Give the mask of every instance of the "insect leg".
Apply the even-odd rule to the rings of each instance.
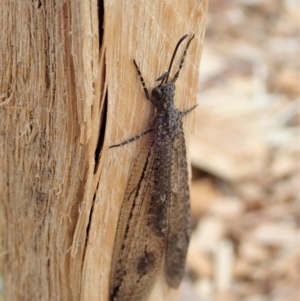
[[[196,105],[189,109],[185,111],[181,112],[181,116],[184,116],[189,113],[193,110],[199,105],[197,103]]]
[[[129,143],[139,139],[149,133],[153,131],[153,129],[149,129],[145,131],[138,135],[126,140],[123,142],[118,144],[112,145],[108,148],[110,148],[122,146]]]
[[[143,87],[143,89],[145,93],[147,99],[150,100],[148,89],[146,87],[143,77],[139,68],[135,60],[133,60],[134,63],[138,74]]]

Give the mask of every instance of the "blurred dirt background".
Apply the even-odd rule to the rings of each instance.
[[[299,133],[300,113],[299,92],[300,88],[299,23],[300,15],[299,0],[210,0],[204,48],[201,64],[197,117],[195,124],[195,133],[191,139],[190,150],[193,169],[193,177],[191,189],[192,214],[194,229],[187,261],[188,272],[181,289],[181,301],[188,301],[300,301],[299,231],[300,137]]]

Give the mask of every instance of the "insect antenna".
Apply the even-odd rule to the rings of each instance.
[[[194,34],[188,42],[185,49],[183,54],[182,57],[178,70],[175,74],[171,82],[173,82],[174,83],[177,79],[179,75],[179,73],[183,65],[186,54],[191,41],[193,40],[194,36]]]
[[[162,80],[162,81],[159,86],[160,86],[168,81],[169,76],[174,59],[176,55],[178,49],[180,45],[188,36],[188,34],[185,34],[185,35],[181,37],[176,46],[173,53],[169,66],[168,71],[165,73],[159,78],[156,80]],[[190,39],[189,43],[191,41]]]

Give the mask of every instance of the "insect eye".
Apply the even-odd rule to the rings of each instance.
[[[160,99],[162,95],[162,92],[160,88],[157,87],[153,89],[152,92],[152,96],[157,99]]]

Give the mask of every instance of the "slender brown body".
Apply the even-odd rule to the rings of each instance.
[[[190,235],[190,211],[188,177],[185,142],[183,128],[182,117],[194,108],[181,113],[174,105],[175,82],[178,77],[188,47],[193,37],[188,42],[178,70],[172,81],[168,82],[169,75],[173,60],[179,45],[188,36],[186,35],[181,38],[176,47],[168,71],[159,78],[162,83],[153,89],[150,97],[136,62],[135,64],[143,85],[146,96],[156,108],[157,113],[154,118],[151,129],[134,138],[112,147],[120,146],[137,139],[149,132],[149,139],[137,157],[127,188],[123,202],[118,223],[111,271],[110,288],[110,301],[145,301],[150,293],[160,272],[162,263],[164,262],[165,278],[168,285],[173,288],[177,288],[183,276],[186,256]]]

